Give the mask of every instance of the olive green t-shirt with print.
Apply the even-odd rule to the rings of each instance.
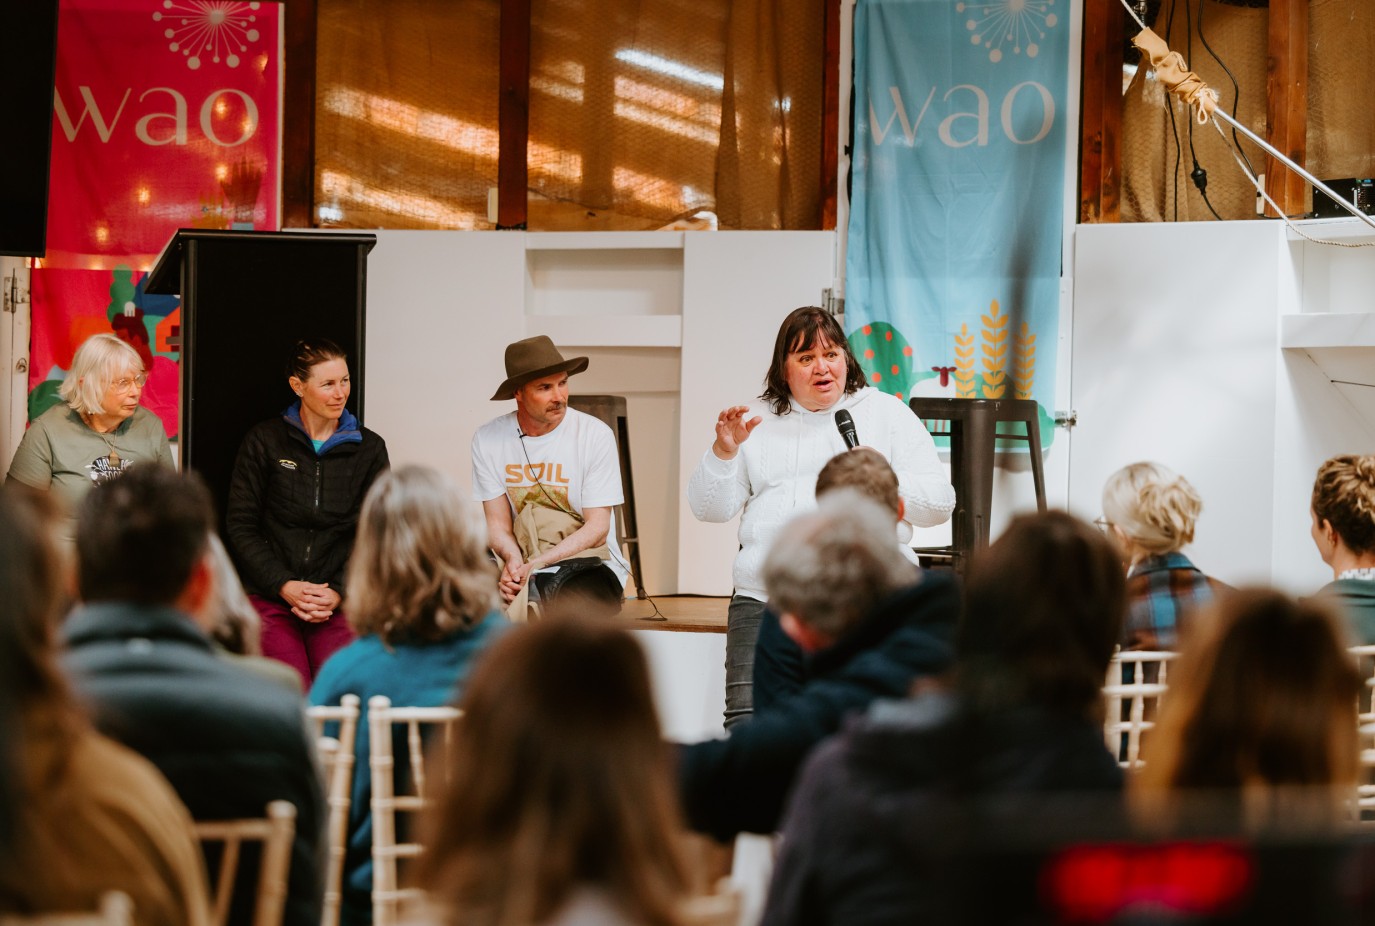
[[[79,413],[64,404],[53,407],[33,421],[23,437],[9,468],[7,479],[42,489],[51,488],[61,498],[73,523],[68,526],[74,538],[74,519],[78,508],[88,489],[117,475],[133,463],[155,461],[174,466],[169,443],[160,419],[142,406],[111,433],[100,433],[86,425]]]

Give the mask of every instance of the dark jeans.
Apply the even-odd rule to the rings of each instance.
[[[753,708],[753,660],[760,622],[766,603],[750,597],[736,595],[731,600],[728,610],[725,670],[726,674],[724,725],[727,729],[751,717]]]

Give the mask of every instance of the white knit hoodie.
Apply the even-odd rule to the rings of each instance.
[[[853,417],[860,444],[878,450],[894,468],[906,509],[897,539],[906,544],[912,537],[910,525],[929,527],[946,521],[955,507],[955,492],[922,421],[898,398],[865,386],[824,411],[812,413],[793,400],[790,413],[778,417],[763,407],[752,407],[745,420],[757,415],[764,417],[731,461],[720,460],[709,447],[687,484],[688,503],[698,520],[725,523],[744,508],[739,530],[740,549],[733,567],[735,594],[766,601],[762,575],[762,563],[775,536],[792,516],[815,507],[815,481],[821,469],[834,456],[846,449],[834,420],[835,411],[847,408]]]

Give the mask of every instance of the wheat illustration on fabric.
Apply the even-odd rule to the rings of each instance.
[[[989,313],[981,316],[984,327],[982,331],[982,346],[984,374],[983,398],[998,399],[1003,397],[1006,389],[1005,376],[1005,367],[1007,356],[1008,316],[1000,313],[998,300],[992,300]]]
[[[1014,399],[1031,399],[1034,382],[1035,360],[1035,346],[1036,336],[1032,334],[1028,322],[1022,322],[1015,344],[1013,373]]]

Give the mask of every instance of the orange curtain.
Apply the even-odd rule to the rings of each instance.
[[[315,223],[330,228],[462,229],[487,228],[487,195],[497,182],[498,33],[499,3],[485,0],[317,0],[317,87],[315,129]]]
[[[762,229],[820,228],[824,0],[562,0],[533,0],[531,22],[528,225],[533,230],[651,229],[668,225]],[[499,3],[494,0],[318,0],[316,152],[316,221],[323,226],[404,228],[487,228],[487,190],[496,186]]]

